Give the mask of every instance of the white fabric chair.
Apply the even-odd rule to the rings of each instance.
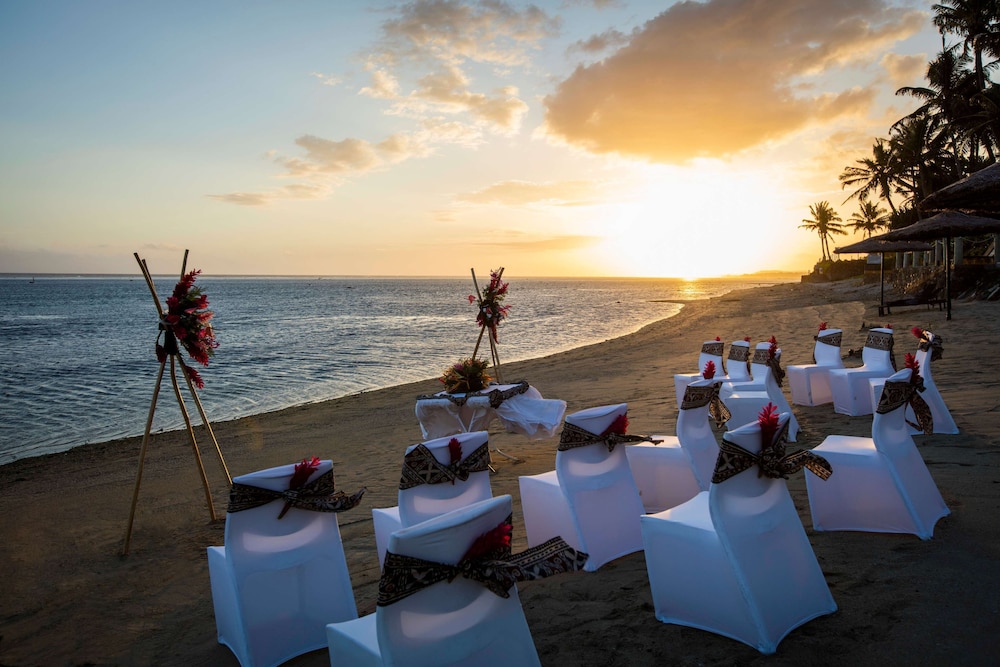
[[[750,371],[750,342],[744,339],[731,342],[725,369],[725,373],[720,372],[716,374],[715,379],[721,382],[737,382],[750,381],[753,379]]]
[[[354,620],[327,625],[327,634],[331,667],[363,667],[387,665],[421,667],[445,665],[479,667],[524,665],[528,666],[540,664],[515,586],[510,587],[508,598],[500,597],[480,583],[458,576],[450,582],[444,580],[390,604],[379,604],[374,613]],[[388,547],[392,553],[438,563],[457,565],[475,540],[511,516],[511,496],[503,495],[466,506],[393,533]]]
[[[641,518],[646,565],[657,620],[702,629],[741,641],[764,653],[774,653],[779,642],[793,629],[814,618],[837,610],[784,480],[759,475],[755,465],[723,481],[713,481],[711,488],[678,507]],[[761,427],[755,422],[725,434],[722,438],[758,455],[761,449]],[[790,414],[780,415],[781,429],[787,424]]]
[[[564,444],[575,428],[582,429],[598,438],[627,415],[627,403],[586,409],[566,416],[564,429],[561,435],[555,470],[537,475],[519,477],[519,487],[528,545],[534,547],[560,535],[573,548],[590,554],[584,569],[592,572],[610,561],[642,549],[638,518],[644,514],[643,505],[629,466],[624,446],[618,444],[609,450],[604,441],[564,450]]]
[[[874,409],[870,394],[869,378],[887,378],[895,372],[892,360],[893,338],[893,330],[886,328],[874,328],[869,331],[862,353],[863,366],[852,368],[836,368],[828,371],[829,380],[835,412],[852,416],[858,416],[872,414]]]
[[[683,400],[685,387],[692,382],[701,379],[707,362],[712,361],[715,366],[717,375],[723,375],[725,371],[723,363],[723,356],[724,343],[718,340],[712,340],[703,342],[698,361],[698,371],[694,373],[674,374],[674,380],[676,401],[679,409]]]
[[[685,502],[701,491],[708,489],[718,453],[718,442],[710,420],[710,407],[713,396],[717,396],[719,382],[714,379],[703,379],[688,384],[676,424],[676,436],[652,435],[654,442],[642,442],[625,447],[628,462],[646,513],[659,512]]]
[[[771,342],[763,342],[756,344],[751,362],[752,379],[740,381],[727,380],[723,382],[720,392],[723,401],[735,415],[728,423],[730,428],[737,428],[748,422],[742,420],[744,414],[749,415],[748,421],[755,419],[761,407],[759,394],[754,392],[766,392],[770,401],[776,405],[780,412],[788,412],[791,418],[788,436],[790,442],[796,442],[799,429],[799,424],[783,391],[768,362],[770,354]],[[781,349],[777,348],[776,356],[780,364]],[[749,404],[740,405],[745,402]]]
[[[373,523],[380,568],[383,562],[391,533],[402,528],[408,527],[458,508],[492,497],[489,469],[480,464],[481,470],[469,473],[467,479],[436,479],[438,483],[426,483],[399,489],[398,494],[398,506],[372,509]],[[451,463],[450,442],[455,439],[461,448],[461,462],[468,462],[473,454],[488,466],[488,433],[483,431],[468,433],[462,433],[430,440],[420,444],[430,451],[436,461],[447,467]],[[410,456],[419,445],[412,445],[406,449],[405,455]],[[408,464],[404,456],[404,481],[408,475],[406,470]],[[410,476],[417,473],[411,469]],[[487,448],[484,455],[482,447]]]
[[[229,647],[243,667],[265,667],[277,665],[326,645],[326,625],[332,621],[357,618],[355,601],[340,535],[336,513],[314,511],[293,507],[279,520],[284,501],[276,500],[255,508],[226,513],[225,546],[208,548],[209,574],[219,642]],[[236,477],[232,483],[280,492],[288,489],[295,467],[291,464]],[[325,459],[310,477],[309,482],[332,470],[332,461]]]
[[[871,438],[839,435],[830,435],[812,451],[828,459],[835,472],[829,480],[817,484],[807,475],[807,489],[814,530],[819,531],[855,531],[901,533],[912,533],[923,539],[931,539],[936,521],[950,512],[943,500],[909,432],[905,419],[906,402],[900,402],[900,397],[913,390],[910,384],[911,369],[904,369],[886,380],[876,413],[873,418]]]
[[[830,389],[829,372],[832,368],[844,368],[841,352],[842,329],[825,329],[818,332],[814,349],[814,364],[789,365],[786,370],[793,405],[814,406],[833,402],[833,397]]]
[[[933,349],[937,349],[940,355],[940,338],[928,331],[921,331],[921,336],[927,336],[921,342],[914,356],[919,366],[919,374],[923,381],[924,391],[919,395],[928,406],[932,419],[933,426],[931,432],[943,434],[958,434],[959,430],[941,396],[933,379],[931,368],[935,355]],[[872,401],[873,405],[877,405],[886,380],[885,378],[874,378],[869,380]],[[907,406],[905,411],[910,435],[924,434],[922,430],[913,426],[918,421],[911,406]]]

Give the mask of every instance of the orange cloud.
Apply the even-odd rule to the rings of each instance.
[[[590,181],[571,181],[540,183],[512,180],[496,183],[477,191],[456,196],[456,200],[466,203],[481,204],[495,204],[513,206],[543,203],[562,206],[576,206],[594,203],[600,185]]]
[[[545,129],[550,137],[599,153],[618,153],[664,162],[682,163],[697,157],[726,156],[790,134],[815,122],[855,113],[871,101],[873,92],[856,90],[804,92],[803,80],[862,59],[921,28],[924,14],[890,6],[882,0],[849,0],[833,3],[823,0],[770,0],[764,4],[747,0],[710,0],[704,3],[678,2],[633,33],[629,44],[601,62],[579,67],[545,99]]]

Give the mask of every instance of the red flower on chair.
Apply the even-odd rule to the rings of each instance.
[[[304,486],[314,471],[319,467],[321,461],[318,457],[314,456],[310,459],[304,459],[299,463],[295,465],[294,471],[289,483],[289,489],[295,489]]]
[[[501,550],[509,549],[511,545],[511,538],[512,528],[511,524],[504,521],[491,530],[479,536],[470,547],[463,557],[461,561],[471,560],[489,555]]]
[[[450,459],[450,463],[453,464],[460,462],[462,457],[462,449],[461,444],[457,438],[451,438],[448,444]]]
[[[768,402],[761,411],[758,416],[758,424],[760,425],[762,437],[762,442],[767,443],[771,442],[779,426],[779,415],[777,406],[770,402]]]
[[[818,327],[818,331],[823,331],[827,329],[828,328],[827,324],[828,323],[824,321],[820,323]]]
[[[624,435],[627,432],[628,424],[627,412],[623,414],[618,415],[609,427],[604,432],[601,436],[606,436],[612,433]]]
[[[702,375],[703,379],[713,379],[716,372],[716,368],[714,363],[712,360],[708,360],[705,365]]]

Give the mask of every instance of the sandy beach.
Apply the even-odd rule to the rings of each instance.
[[[952,513],[937,524],[932,541],[905,535],[812,531],[802,472],[787,483],[839,610],[794,630],[769,657],[742,643],[706,632],[658,622],[654,617],[643,552],[622,558],[593,573],[575,573],[517,586],[543,665],[990,665],[1000,661],[1000,364],[992,352],[1000,333],[1000,302],[955,302],[951,322],[942,311],[915,308],[877,318],[878,286],[846,281],[832,284],[786,284],[752,289],[686,305],[680,314],[625,337],[504,368],[504,379],[526,379],[547,397],[566,400],[569,412],[597,405],[628,402],[630,433],[673,433],[676,416],[672,374],[693,371],[701,341],[719,336],[726,342],[748,335],[756,342],[775,335],[783,350],[783,365],[809,363],[818,322],[844,329],[843,351],[863,346],[866,325],[892,323],[897,361],[917,347],[909,328],[918,325],[944,337],[944,357],[934,365],[934,378],[962,433],[916,436],[918,446]],[[0,601],[0,667],[140,665],[236,666],[232,652],[217,643],[205,547],[222,544],[228,486],[201,428],[197,429],[219,519],[211,522],[190,445],[182,432],[156,434],[150,442],[129,557],[120,557],[139,454],[139,437],[94,445],[0,466],[0,570],[5,574]],[[339,517],[359,614],[373,612],[379,572],[370,509],[394,505],[403,448],[422,439],[414,411],[414,397],[439,389],[436,379],[212,425],[233,476],[314,456],[333,459],[338,488],[349,492],[368,487],[361,505]],[[557,439],[533,441],[503,431],[495,421],[489,442],[521,461],[494,457],[493,494],[510,494],[514,500],[514,549],[525,548],[517,477],[551,470]],[[841,416],[828,406],[794,407],[803,431],[790,449],[815,447],[828,434],[870,435],[871,418]],[[325,649],[286,663],[298,667],[330,664]],[[211,418],[211,392],[201,396]]]

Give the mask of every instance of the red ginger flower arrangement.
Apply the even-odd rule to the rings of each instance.
[[[751,340],[750,336],[744,336],[743,340],[749,343]]]
[[[706,363],[701,376],[705,379],[713,379],[715,375],[716,371],[715,363],[711,360],[708,360]]]
[[[321,464],[321,460],[314,455],[311,459],[303,459],[300,463],[296,464],[291,478],[289,484],[289,489],[295,489],[304,486],[312,474]]]
[[[920,327],[914,326],[911,330],[912,334],[919,339],[923,340],[927,340],[927,335],[925,330]]]
[[[505,551],[509,549],[511,545],[512,524],[504,521],[491,530],[479,536],[473,543],[461,559],[463,561],[481,558],[494,554],[499,551]]]
[[[309,459],[304,459],[295,465],[294,470],[289,482],[289,490],[300,488],[306,484],[312,474],[321,465],[321,461],[318,457],[314,456]],[[291,506],[290,502],[286,502],[278,517],[280,520],[287,512]]]
[[[451,438],[448,444],[450,465],[460,462],[462,457],[462,449],[461,444],[457,438]]]
[[[721,338],[720,336],[716,336],[714,340],[717,342],[721,342]]]
[[[771,443],[778,429],[779,423],[779,416],[778,409],[773,403],[768,402],[760,412],[758,416],[758,423],[760,427],[762,436],[762,441],[765,446]]]
[[[915,382],[919,377],[919,363],[912,353],[906,353],[904,359],[904,367],[911,370],[911,382]]]
[[[507,294],[509,284],[501,280],[500,273],[496,270],[492,270],[490,274],[490,281],[479,299],[479,311],[477,315],[477,322],[481,328],[487,328],[494,341],[497,342],[497,328],[501,321],[507,317],[511,306],[503,303]],[[477,300],[477,295],[468,295],[470,305]]]
[[[774,359],[777,355],[778,349],[778,345],[775,337],[771,336],[768,342],[770,343],[768,350],[768,354],[770,359]]]
[[[822,331],[827,330],[828,326],[826,321],[824,321],[820,323],[818,327],[818,331]]]
[[[623,435],[627,432],[628,424],[627,412],[617,416],[608,428],[604,432],[601,436],[607,436],[613,433]]]
[[[162,319],[162,326],[188,353],[194,360],[206,367],[218,346],[211,323],[214,313],[207,309],[209,301],[201,288],[195,285],[195,281],[201,270],[191,270],[177,283],[171,296],[166,299],[167,310]],[[183,368],[198,388],[203,388],[204,383],[197,371],[182,363]],[[157,356],[162,362],[169,350],[157,344]]]

